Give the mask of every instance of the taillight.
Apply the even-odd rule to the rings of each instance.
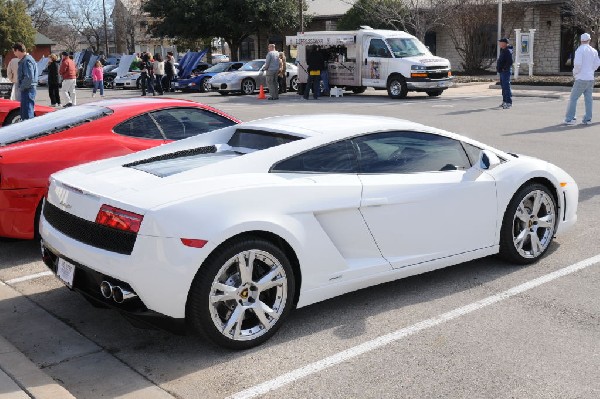
[[[136,233],[139,231],[143,216],[138,214],[107,205],[102,205],[97,215],[96,223],[120,230],[133,232]]]

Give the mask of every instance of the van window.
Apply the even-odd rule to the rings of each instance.
[[[391,58],[391,55],[385,43],[382,39],[371,39],[368,52],[368,56],[370,57]]]
[[[416,39],[412,38],[388,38],[387,41],[394,55],[394,57],[399,58],[415,56],[424,55],[430,55],[429,50],[421,42]]]

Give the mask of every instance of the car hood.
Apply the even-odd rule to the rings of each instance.
[[[400,58],[400,59],[411,62],[415,64],[427,66],[441,66],[450,67],[448,60],[443,58],[431,55],[424,55],[420,56],[416,56]]]

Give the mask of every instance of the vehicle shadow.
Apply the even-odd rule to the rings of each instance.
[[[571,126],[560,123],[560,124],[548,126],[546,127],[518,132],[508,133],[501,135],[504,136],[514,136],[532,134],[555,133],[566,132],[570,132],[584,130],[596,124],[594,123],[588,125],[580,124]]]
[[[323,346],[323,357],[330,351],[328,333],[348,343],[339,345],[342,349],[372,339],[373,331],[369,329],[374,319],[382,325],[381,315],[388,315],[395,311],[407,324],[395,325],[392,318],[377,335],[383,335],[455,308],[438,300],[456,301],[462,306],[460,295],[473,295],[469,292],[522,270],[524,266],[511,265],[493,256],[360,290],[294,311],[274,337],[262,346],[245,351],[234,351],[223,349],[190,335],[180,336],[158,330],[145,330],[134,327],[114,310],[94,308],[78,294],[69,290],[56,280],[50,289],[0,301],[0,309],[20,309],[25,301],[33,301],[49,313],[157,385],[165,384],[207,370],[248,370],[246,375],[242,372],[241,377],[253,382],[257,377],[251,372],[263,362],[268,365],[275,358],[301,356],[307,346]],[[46,347],[44,353],[60,353],[64,342],[49,340],[45,328],[37,322],[35,331],[28,327],[27,314],[9,314],[4,316],[0,333],[36,363],[44,367],[50,375],[63,381],[66,388],[73,392],[94,387],[78,387],[77,379],[67,375],[60,375],[60,369],[36,352],[37,343]],[[26,242],[21,250],[21,255],[31,260],[37,256],[37,246]],[[490,295],[488,288],[475,295],[477,300]],[[559,243],[553,242],[546,256],[550,255],[560,247]],[[429,304],[427,308],[415,312],[414,305]],[[207,392],[211,396],[225,396],[226,392]],[[24,328],[28,328],[26,338],[19,333]],[[21,324],[22,328],[14,327],[15,323]],[[47,276],[52,284],[53,276]],[[0,242],[0,252],[4,244]]]

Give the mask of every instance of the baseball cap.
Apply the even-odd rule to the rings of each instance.
[[[502,38],[498,40],[498,42],[509,43],[509,40],[506,38]]]
[[[582,43],[584,41],[590,41],[591,39],[591,38],[590,34],[586,33],[584,33],[581,35],[581,39]]]

